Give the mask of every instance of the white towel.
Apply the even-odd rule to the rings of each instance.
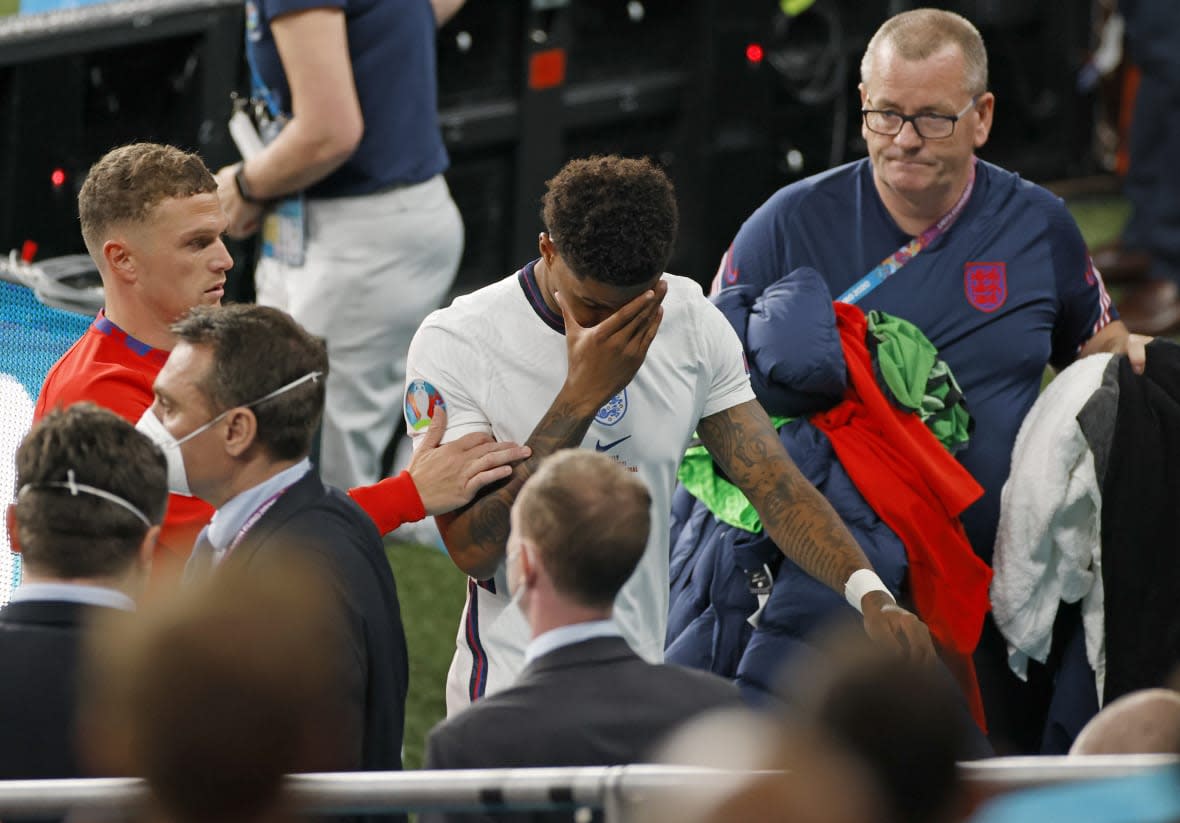
[[[994,618],[1008,645],[1010,669],[1025,680],[1029,658],[1043,663],[1048,657],[1059,602],[1081,602],[1088,661],[1095,672],[1099,700],[1103,693],[1105,658],[1100,539],[1101,493],[1096,477],[1093,457],[1076,416],[1100,384],[1111,354],[1083,357],[1057,376],[1042,393],[1023,422],[1015,441],[1010,475],[1002,491],[1000,517],[994,551],[991,599]]]

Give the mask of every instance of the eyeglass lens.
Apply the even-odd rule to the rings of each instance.
[[[935,115],[920,115],[904,116],[897,113],[885,111],[866,111],[864,115],[866,124],[870,130],[886,135],[895,136],[900,132],[906,121],[911,122],[920,137],[937,139],[952,136],[956,121],[946,117]]]

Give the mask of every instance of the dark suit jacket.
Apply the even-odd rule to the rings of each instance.
[[[0,613],[0,780],[81,777],[75,751],[75,704],[78,691],[77,674],[80,647],[85,625],[98,614],[112,610],[72,602],[48,600],[9,603]]]
[[[408,676],[408,657],[396,587],[381,538],[369,517],[343,493],[325,486],[313,470],[286,490],[229,554],[224,563],[262,567],[294,552],[302,553],[325,568],[327,583],[335,588],[345,615],[345,659],[341,681],[350,710],[349,724],[354,738],[353,762],[342,767],[346,770],[396,770],[402,767],[401,755]]]
[[[433,728],[427,740],[426,767],[438,769],[615,765],[642,762],[666,734],[695,715],[711,709],[742,706],[736,686],[710,673],[669,665],[653,665],[639,658],[620,637],[594,638],[560,648],[529,663],[511,688],[483,699]],[[480,818],[491,820],[570,820],[568,812]],[[476,820],[471,814],[421,819]]]

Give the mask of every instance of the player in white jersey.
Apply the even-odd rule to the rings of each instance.
[[[629,643],[648,660],[661,660],[668,602],[668,520],[677,467],[695,429],[726,474],[746,493],[784,554],[834,588],[846,587],[851,601],[864,612],[866,631],[928,660],[933,654],[927,632],[915,616],[896,606],[839,518],[794,467],[749,386],[740,341],[725,319],[691,280],[662,273],[674,241],[677,217],[673,188],[664,174],[648,161],[601,157],[572,161],[549,183],[542,216],[549,231],[540,235],[540,258],[510,277],[461,298],[426,318],[408,353],[406,419],[417,443],[437,403],[446,403],[449,440],[472,431],[489,432],[499,440],[527,441],[533,452],[505,484],[456,512],[437,519],[452,560],[471,578],[447,687],[448,713],[510,684],[520,671],[530,631],[509,594],[503,565],[511,502],[537,462],[558,449],[580,446],[609,454],[643,478],[652,493],[652,530],[645,556],[616,601],[615,617]]]

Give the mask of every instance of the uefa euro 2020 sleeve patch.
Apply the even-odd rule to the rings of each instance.
[[[446,404],[440,392],[430,383],[421,379],[415,379],[407,387],[404,405],[404,412],[409,427],[414,431],[419,431],[428,427],[431,419],[436,408],[445,408]]]

